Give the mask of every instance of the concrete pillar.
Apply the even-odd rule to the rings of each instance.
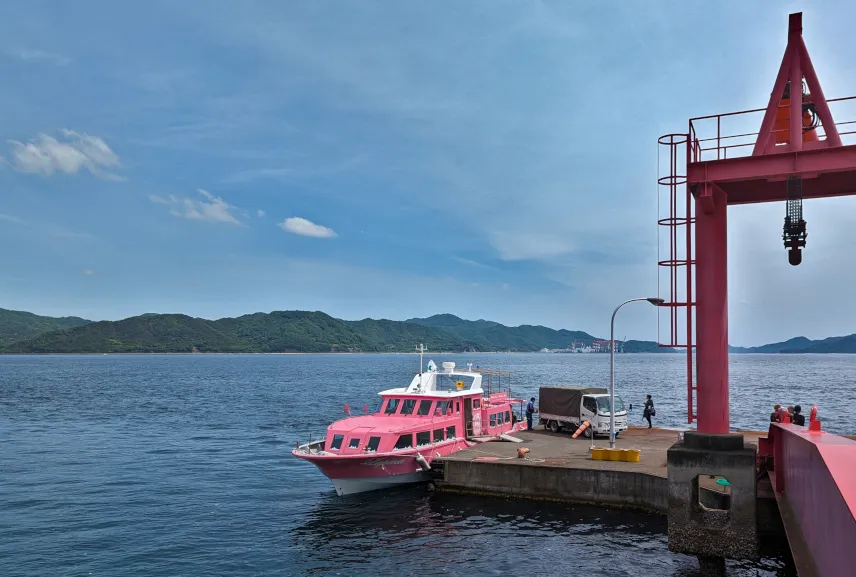
[[[702,433],[715,434],[729,433],[728,341],[727,270],[727,199],[725,193],[713,183],[704,183],[701,194],[697,197],[695,215],[695,251],[696,335],[697,389],[696,394],[697,430]]]
[[[708,435],[687,430],[682,440],[674,444],[667,452],[667,470],[669,495],[668,512],[668,546],[671,551],[698,556],[703,575],[720,575],[724,567],[724,559],[757,559],[759,546],[757,529],[756,500],[757,492],[755,474],[757,446],[745,443],[742,434]],[[715,499],[700,497],[702,483],[709,483],[711,475],[724,477],[730,484],[727,498]]]

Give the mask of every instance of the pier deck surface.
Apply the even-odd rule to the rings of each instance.
[[[667,451],[678,439],[679,431],[659,428],[630,427],[616,438],[616,448],[640,449],[640,463],[592,460],[589,450],[592,441],[581,436],[574,440],[568,432],[551,433],[539,426],[531,431],[516,432],[511,435],[523,439],[523,443],[498,442],[483,443],[438,459],[443,461],[492,462],[522,466],[544,466],[566,468],[623,471],[648,474],[667,479]],[[738,431],[744,435],[745,442],[757,443],[757,439],[767,433],[744,431]],[[608,438],[596,437],[595,447],[609,447]],[[523,447],[531,449],[524,459],[517,458],[517,450]]]

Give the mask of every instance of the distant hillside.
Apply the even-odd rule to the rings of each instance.
[[[541,326],[523,325],[516,327],[509,327],[495,322],[483,320],[469,321],[450,314],[441,314],[425,318],[412,318],[404,322],[412,323],[443,330],[452,335],[462,343],[470,343],[479,350],[536,351],[546,348],[551,349],[568,347],[573,340],[585,341],[587,345],[597,338],[583,331],[556,330]]]
[[[756,347],[729,347],[730,353],[750,353],[813,354],[827,354],[831,353],[848,354],[856,353],[856,333],[845,336],[831,337],[820,340],[811,340],[802,336],[793,338],[783,342],[769,344]]]
[[[113,322],[106,321],[94,323],[67,331],[51,332],[7,347],[6,352],[51,353],[80,353],[229,352],[375,352],[413,350],[415,342],[423,342],[432,350],[458,350],[459,344],[446,333],[418,325],[392,321],[342,321],[320,312],[277,311],[269,314],[260,313],[213,321],[176,314],[144,315]]]
[[[32,338],[48,332],[81,326],[90,323],[91,321],[76,317],[63,317],[59,318],[35,315],[29,312],[10,310],[0,308],[0,348],[14,342]]]
[[[320,312],[294,311],[276,311],[268,314],[259,313],[212,321],[178,314],[146,314],[118,321],[100,321],[69,329],[49,332],[9,344],[0,351],[31,353],[148,353],[229,352],[410,352],[417,343],[423,343],[430,351],[538,351],[544,348],[566,348],[574,339],[589,343],[597,338],[585,332],[552,329],[541,326],[508,327],[491,321],[468,321],[452,315],[437,315],[429,318],[400,321],[365,319],[357,321],[344,321]],[[655,342],[629,341],[625,346],[626,352],[654,352],[658,350]]]

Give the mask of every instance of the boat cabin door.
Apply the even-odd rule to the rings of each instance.
[[[464,414],[465,430],[465,434],[467,438],[473,437],[476,434],[474,430],[472,416],[473,412],[472,407],[472,398],[465,398],[464,401]]]
[[[464,415],[466,435],[468,437],[476,437],[482,435],[481,410],[480,398],[466,398],[464,401]]]

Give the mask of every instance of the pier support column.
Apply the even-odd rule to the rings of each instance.
[[[759,555],[756,513],[756,485],[755,474],[757,446],[745,443],[742,434],[710,435],[687,431],[682,440],[674,444],[667,452],[668,500],[668,546],[671,551],[697,556],[704,576],[724,575],[724,559],[757,559]],[[724,479],[721,485],[715,479]]]
[[[698,556],[701,577],[727,577],[725,562],[724,557],[718,557]]]
[[[696,200],[695,225],[696,238],[695,249],[696,334],[697,390],[696,396],[697,428],[700,433],[720,434],[729,433],[728,335],[727,272],[727,197],[725,192],[713,183],[703,183]]]

